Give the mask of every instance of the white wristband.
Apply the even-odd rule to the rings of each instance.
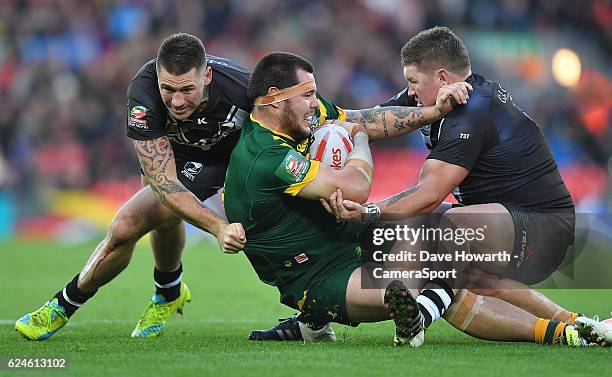
[[[363,206],[363,211],[361,217],[361,222],[364,223],[371,223],[375,222],[379,220],[381,216],[381,211],[379,207],[377,205],[373,204],[367,204]]]

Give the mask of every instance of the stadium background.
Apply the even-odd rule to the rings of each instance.
[[[125,93],[128,82],[140,66],[155,55],[161,39],[177,30],[192,33],[203,38],[208,53],[230,58],[250,69],[263,54],[276,50],[293,51],[313,61],[321,93],[345,108],[365,108],[384,101],[405,87],[398,56],[401,46],[419,30],[436,25],[448,25],[462,37],[469,50],[474,71],[500,82],[513,96],[516,102],[541,125],[581,212],[608,212],[611,195],[610,176],[612,88],[610,74],[612,8],[609,1],[478,1],[456,0],[422,1],[367,0],[351,1],[283,1],[265,0],[243,1],[29,1],[3,1],[0,15],[0,238],[52,239],[67,243],[100,238],[118,206],[139,188],[138,164],[131,142],[125,135]],[[375,146],[376,173],[372,200],[392,194],[413,184],[426,153],[418,132],[405,138]],[[559,59],[561,78],[553,75],[553,56],[562,47],[576,52],[581,65],[578,73],[571,56]]]

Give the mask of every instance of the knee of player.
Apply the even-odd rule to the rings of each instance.
[[[462,211],[460,207],[456,208],[451,208],[444,212],[441,217],[442,226],[443,225],[450,227],[462,227],[462,220],[464,212]]]
[[[117,246],[132,242],[136,242],[140,238],[139,233],[140,233],[136,222],[129,218],[116,218],[112,222],[107,235],[108,242],[112,245]]]
[[[470,291],[475,294],[482,296],[494,297],[498,298],[503,296],[503,293],[501,289],[495,288],[470,288]]]

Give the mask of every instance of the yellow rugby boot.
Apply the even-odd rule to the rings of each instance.
[[[152,337],[160,335],[166,323],[172,314],[177,313],[182,314],[185,303],[191,302],[191,294],[186,284],[181,281],[180,296],[175,300],[170,302],[166,302],[162,295],[154,294],[150,302],[140,318],[135,328],[131,334],[132,337]]]
[[[30,340],[41,341],[51,337],[55,332],[64,327],[68,320],[64,308],[59,305],[57,299],[55,298],[46,303],[39,309],[34,312],[26,314],[17,321],[14,329],[24,337]]]

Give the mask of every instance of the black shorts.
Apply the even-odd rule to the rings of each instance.
[[[227,167],[227,165],[209,165],[199,162],[188,161],[180,159],[175,159],[177,177],[182,184],[202,201],[203,201],[217,193],[224,185]],[[143,173],[141,168],[141,174]]]
[[[503,204],[513,218],[515,233],[514,249],[511,261],[505,272],[505,277],[522,282],[529,285],[538,283],[549,277],[557,268],[563,260],[569,247],[574,243],[574,234],[575,214],[573,208],[560,211],[544,212]]]

